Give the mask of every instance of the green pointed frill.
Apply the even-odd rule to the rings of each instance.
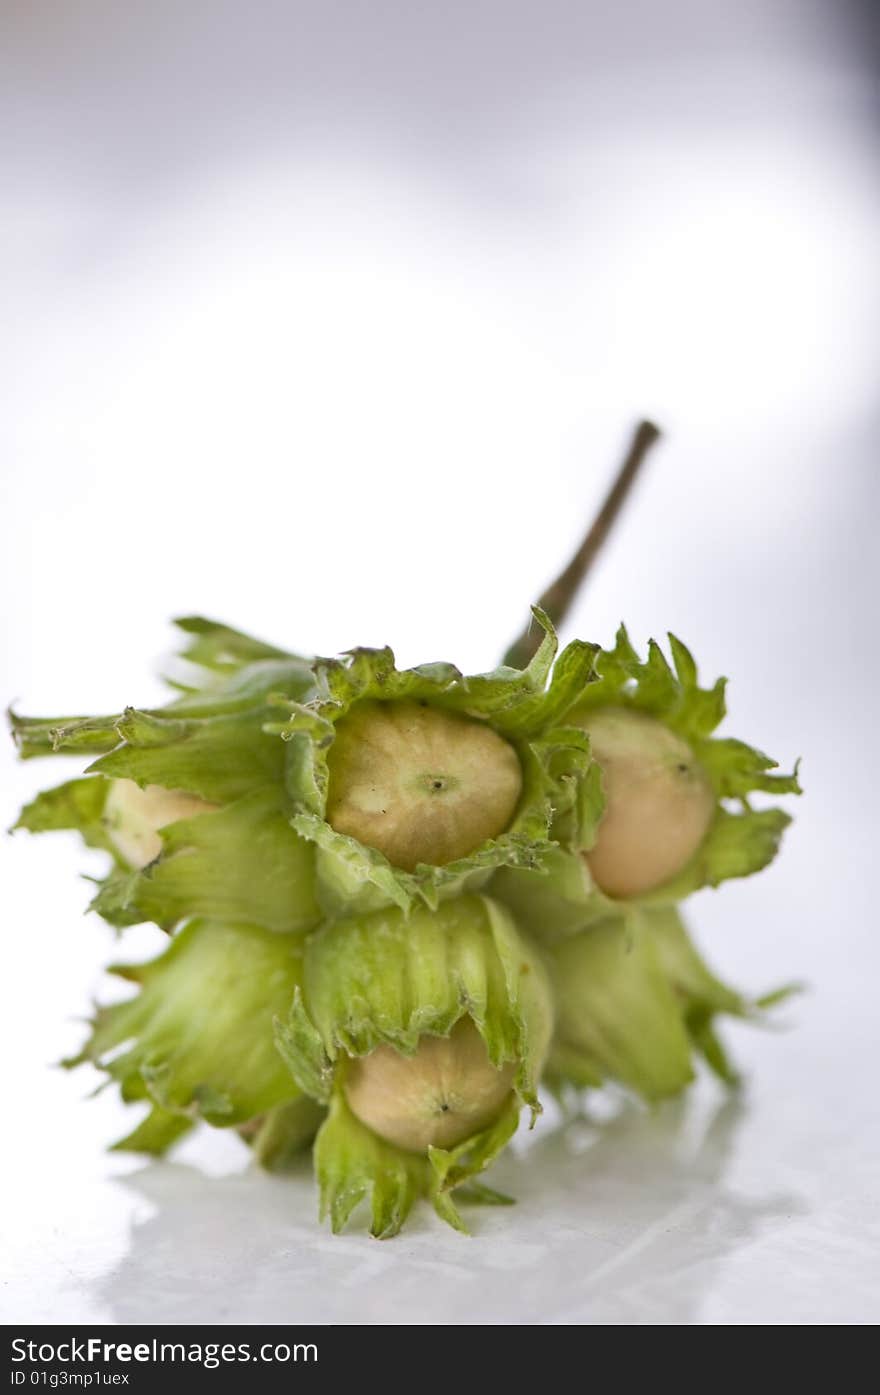
[[[622,1084],[650,1102],[680,1092],[693,1078],[690,1043],[679,1003],[663,969],[656,946],[642,917],[631,916],[627,922],[620,918],[593,925],[589,929],[554,946],[549,957],[556,1004],[556,1033],[547,1068],[548,1080],[555,1086],[565,1082],[581,1087],[599,1087],[609,1079]]]
[[[209,801],[221,802],[245,793],[262,784],[283,780],[283,761],[279,760],[276,742],[262,738],[261,721],[275,696],[305,701],[313,692],[314,682],[310,661],[257,641],[218,623],[192,616],[175,622],[179,629],[195,638],[183,653],[189,682],[168,679],[178,696],[159,708],[141,709],[131,707],[110,716],[32,718],[9,712],[12,733],[22,759],[58,754],[107,756],[99,765],[103,773],[187,790]]]
[[[723,983],[710,969],[696,947],[675,907],[652,907],[644,913],[647,927],[665,976],[676,996],[693,1050],[720,1079],[732,1086],[739,1084],[739,1073],[731,1062],[716,1030],[715,1023],[718,1017],[727,1016],[760,1026],[767,1025],[769,1012],[803,990],[801,984],[792,982],[750,998]]]
[[[659,646],[651,640],[648,661],[641,663],[621,626],[613,651],[600,651],[595,661],[595,678],[583,691],[568,719],[576,723],[603,707],[626,707],[658,719],[688,743],[708,777],[716,798],[716,811],[704,840],[683,870],[665,884],[626,902],[610,897],[596,885],[582,856],[565,846],[565,840],[535,868],[499,868],[486,889],[509,906],[535,936],[552,941],[618,915],[624,905],[673,906],[698,889],[759,872],[773,860],[791,816],[780,808],[753,809],[749,798],[754,794],[800,794],[797,772],[776,775],[776,763],[755,748],[732,738],[717,738],[713,734],[725,715],[725,680],[720,680],[710,689],[700,689],[694,659],[679,639],[669,635],[673,666],[669,664]],[[593,830],[598,829],[605,800],[600,787],[594,806]]]
[[[116,928],[151,920],[168,931],[191,916],[205,916],[232,923],[252,924],[276,932],[301,932],[313,928],[321,918],[314,894],[314,857],[312,848],[293,832],[273,790],[262,790],[240,799],[223,808],[175,822],[161,831],[162,854],[140,871],[117,870],[102,883],[90,906]]]
[[[302,988],[296,992],[293,1009],[276,1024],[278,1046],[299,1087],[331,1110],[316,1140],[315,1159],[323,1215],[329,1215],[334,1229],[340,1230],[361,1198],[372,1195],[374,1235],[394,1235],[418,1197],[430,1198],[440,1216],[459,1229],[464,1228],[451,1194],[462,1187],[465,1199],[499,1199],[473,1182],[514,1133],[522,1103],[538,1113],[537,1086],[552,1031],[553,1004],[544,961],[503,909],[482,896],[468,895],[444,901],[436,911],[416,907],[408,916],[394,907],[326,926],[306,940]],[[455,1025],[467,1016],[473,1021],[493,1067],[515,1066],[514,1089],[493,1125],[452,1148],[410,1152],[382,1139],[352,1115],[344,1094],[346,1063],[383,1045],[412,1057],[424,1035],[448,1037]]]
[[[613,651],[600,651],[595,664],[597,680],[585,689],[573,717],[574,721],[602,707],[623,706],[660,720],[688,743],[709,780],[717,800],[716,814],[706,838],[686,868],[663,887],[640,900],[674,904],[702,886],[717,886],[729,878],[748,876],[764,868],[775,857],[783,831],[790,822],[790,815],[778,808],[752,809],[749,798],[754,794],[788,795],[801,793],[796,769],[790,774],[777,774],[777,762],[741,740],[713,735],[726,714],[725,679],[720,679],[709,689],[700,688],[696,663],[686,646],[670,633],[671,666],[657,642],[650,641],[647,661],[642,662],[621,625]]]
[[[602,808],[598,770],[590,760],[587,736],[569,721],[569,714],[591,680],[596,646],[577,641],[567,647],[553,665],[558,642],[548,618],[536,610],[536,620],[544,629],[544,640],[527,670],[502,667],[491,673],[467,677],[450,664],[440,663],[399,671],[390,650],[358,649],[339,661],[320,660],[315,664],[316,696],[309,702],[290,701],[287,720],[268,725],[287,744],[287,788],[293,811],[292,823],[297,833],[317,846],[318,898],[328,915],[365,912],[393,903],[405,911],[419,904],[434,908],[445,897],[479,889],[499,866],[537,868],[560,841],[569,849],[589,846]],[[443,866],[421,863],[412,872],[399,869],[376,849],[332,828],[325,818],[329,783],[328,759],[337,723],[362,701],[407,700],[462,716],[480,719],[514,748],[522,771],[522,793],[508,829],[463,856]]]
[[[381,1240],[397,1235],[418,1199],[429,1199],[439,1217],[459,1232],[469,1233],[459,1210],[460,1203],[508,1205],[511,1199],[474,1180],[494,1161],[518,1127],[519,1105],[512,1099],[492,1127],[452,1149],[429,1148],[427,1155],[407,1152],[378,1137],[353,1115],[340,1088],[332,1093],[328,1117],[318,1133],[314,1148],[315,1170],[320,1192],[320,1218],[329,1219],[334,1234],[341,1232],[362,1200],[370,1201],[370,1233]]]
[[[22,811],[16,826],[35,832],[75,828],[88,845],[105,849],[114,857],[115,868],[100,885],[91,907],[117,928],[148,919],[169,930],[186,918],[205,915],[289,932],[312,928],[320,918],[314,895],[314,850],[290,828],[285,790],[285,751],[279,740],[263,729],[277,711],[276,702],[305,698],[313,691],[313,677],[308,662],[212,622],[193,618],[177,622],[194,640],[184,657],[202,670],[167,707],[148,710],[131,709],[107,718],[40,719],[11,716],[13,731],[23,757],[57,753],[100,753],[83,776],[42,793]],[[164,826],[161,856],[141,870],[130,869],[113,837],[105,806],[116,779],[185,792],[220,808]]]
[[[278,1014],[286,1014],[302,979],[302,941],[296,937],[279,935],[254,927],[199,920],[188,923],[159,958],[142,965],[113,966],[111,972],[137,986],[135,997],[97,1010],[90,1036],[79,1055],[63,1063],[70,1068],[89,1062],[117,1084],[124,1100],[149,1102],[152,1111],[116,1148],[160,1154],[198,1120],[220,1127],[238,1126],[254,1120],[250,1139],[268,1161],[308,1141],[318,1122],[313,1100],[305,1100],[275,1046],[273,1023]]]
[[[613,1080],[650,1103],[681,1093],[694,1078],[697,1056],[728,1085],[738,1084],[738,1076],[716,1032],[715,1018],[724,1015],[753,1022],[763,1022],[765,1012],[796,990],[791,986],[752,1000],[726,985],[711,972],[694,945],[676,908],[670,907],[634,909],[557,942],[547,951],[556,1002],[556,1032],[546,1071],[547,1082],[559,1092],[566,1087],[597,1088]]]
[[[194,639],[183,657],[202,674],[163,709],[129,709],[107,718],[33,719],[12,715],[13,730],[23,757],[55,753],[98,754],[83,777],[42,793],[24,809],[16,826],[35,831],[76,828],[88,844],[110,852],[115,865],[91,905],[117,928],[150,919],[169,930],[191,915],[207,915],[284,931],[310,930],[323,915],[347,914],[391,904],[436,906],[441,898],[482,886],[498,866],[539,868],[557,845],[550,836],[572,849],[590,844],[601,809],[598,770],[589,758],[587,737],[565,719],[591,679],[595,646],[574,642],[553,663],[557,642],[547,619],[536,612],[546,635],[527,671],[504,668],[468,679],[446,663],[399,672],[389,651],[357,650],[343,661],[308,662],[209,621],[189,619],[177,623]],[[415,700],[455,714],[481,719],[514,747],[522,772],[523,792],[506,831],[445,866],[420,865],[411,873],[393,867],[382,853],[336,831],[324,820],[328,753],[337,720],[364,698]],[[142,869],[131,868],[111,835],[107,801],[115,779],[184,792],[221,807],[164,826],[159,857]]]
[[[255,1162],[267,1171],[278,1172],[284,1171],[302,1162],[327,1113],[326,1108],[304,1094],[297,1098],[278,1106],[240,1126],[238,1131],[243,1140],[250,1145]]]

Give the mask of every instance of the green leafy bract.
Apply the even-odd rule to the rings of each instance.
[[[105,773],[187,790],[213,802],[238,795],[266,781],[282,779],[276,742],[260,741],[262,722],[271,716],[274,698],[303,701],[313,694],[314,680],[310,661],[257,641],[218,623],[191,616],[175,623],[186,633],[197,636],[183,657],[198,667],[194,684],[171,683],[179,695],[163,707],[143,709],[128,706],[123,712],[99,717],[31,718],[9,711],[12,732],[22,758],[59,754],[109,753],[122,745],[141,753],[127,768],[110,767]],[[222,771],[213,771],[219,748],[227,747],[226,756],[233,756],[249,725],[256,733],[247,759],[241,758],[227,785],[211,782],[210,787],[186,782],[195,770],[201,779],[224,778]],[[189,747],[184,756],[174,749],[184,743]],[[150,764],[144,753],[151,750],[155,753]],[[244,717],[245,722],[234,723],[235,716]]]
[[[537,609],[534,614],[546,633],[537,654],[525,670],[502,667],[489,674],[465,677],[451,664],[440,663],[399,671],[391,650],[357,649],[341,660],[318,660],[315,666],[316,695],[309,703],[289,702],[287,719],[267,725],[288,744],[287,788],[293,810],[292,825],[301,836],[316,843],[319,897],[328,915],[367,911],[392,903],[406,910],[418,902],[435,908],[442,898],[479,888],[499,865],[538,867],[558,840],[573,848],[590,844],[601,809],[598,777],[584,733],[568,722],[568,715],[591,679],[596,646],[577,641],[567,647],[553,667],[557,643],[550,621]],[[330,827],[325,818],[328,783],[328,753],[334,739],[336,723],[360,700],[406,700],[423,702],[451,712],[484,720],[515,747],[523,772],[523,792],[510,827],[466,856],[443,866],[423,864],[410,873],[393,866],[383,854]]]
[[[716,1031],[715,1020],[720,1014],[763,1024],[766,1012],[799,989],[793,984],[751,1000],[722,982],[708,967],[692,941],[675,906],[632,907],[552,945],[548,953],[556,1004],[556,1031],[545,1075],[552,1086],[598,1087],[612,1079],[651,1102],[681,1092],[693,1078],[695,1052],[727,1085],[737,1085],[739,1078]]]
[[[748,796],[758,792],[780,795],[801,793],[796,769],[790,774],[777,774],[777,763],[757,749],[733,738],[717,738],[713,734],[726,714],[724,679],[719,679],[710,690],[699,687],[696,663],[686,646],[670,633],[671,666],[657,642],[650,641],[647,661],[642,662],[621,625],[612,651],[600,651],[595,663],[596,680],[585,689],[572,719],[576,721],[601,707],[624,706],[658,718],[688,742],[711,783],[718,801],[716,816],[703,843],[688,866],[664,886],[640,899],[646,902],[674,903],[703,886],[716,886],[729,878],[747,876],[762,869],[773,859],[790,816],[781,809],[752,810]],[[735,802],[736,809],[726,808],[722,800]]]
[[[178,629],[192,638],[180,657],[190,663],[224,675],[240,674],[243,670],[252,671],[255,665],[263,662],[294,661],[308,668],[308,660],[248,635],[223,623],[199,616],[180,617],[174,622]]]
[[[729,878],[749,876],[771,863],[791,817],[780,808],[756,809],[750,806],[749,795],[755,792],[800,793],[797,775],[774,774],[775,762],[757,750],[733,739],[711,735],[725,714],[723,679],[706,691],[698,686],[696,665],[683,643],[670,635],[673,669],[657,644],[651,641],[647,663],[640,662],[622,626],[612,651],[601,651],[595,662],[596,678],[585,688],[569,719],[577,723],[599,708],[621,706],[634,708],[664,722],[690,744],[713,786],[718,804],[708,832],[687,866],[667,883],[635,899],[640,907],[672,906],[703,886],[716,887]],[[530,933],[551,942],[625,914],[629,903],[608,896],[594,883],[583,857],[562,843],[535,867],[504,867],[494,872],[486,891],[511,908]],[[591,793],[592,827],[597,830],[604,804],[599,765],[593,762],[587,780],[598,785]]]
[[[679,1001],[685,1024],[693,1047],[715,1074],[729,1085],[739,1084],[739,1076],[715,1030],[715,1017],[726,1015],[760,1024],[766,1020],[766,1012],[785,1001],[800,990],[800,984],[788,984],[754,998],[748,998],[723,983],[709,968],[697,950],[676,907],[653,907],[643,911],[645,927],[657,951],[664,973]]]
[[[593,925],[578,936],[561,940],[549,953],[556,1001],[556,1032],[547,1071],[551,1083],[569,1082],[579,1086],[597,1086],[608,1078],[626,1086],[651,1102],[680,1092],[693,1078],[690,1044],[678,1000],[668,980],[652,937],[640,917],[633,914]]]
[[[303,1095],[298,1098],[281,1104],[239,1127],[239,1133],[250,1146],[255,1160],[260,1166],[269,1171],[282,1171],[291,1167],[301,1159],[304,1151],[310,1147],[326,1114],[326,1110],[310,1097]]]
[[[544,858],[540,867],[535,869],[501,867],[494,873],[487,889],[488,894],[500,901],[514,914],[519,924],[538,940],[550,943],[570,935],[581,933],[589,924],[624,915],[624,908],[605,897],[595,885],[584,857],[578,852],[569,852],[557,846]]]
[[[443,902],[435,912],[418,907],[408,915],[394,907],[325,926],[306,941],[303,987],[296,995],[291,1012],[277,1023],[278,1046],[302,1090],[325,1102],[331,1097],[340,1061],[368,1054],[383,1043],[411,1057],[424,1034],[448,1036],[459,1019],[470,1015],[483,1040],[493,1067],[516,1064],[515,1089],[535,1115],[539,1110],[537,1085],[552,1030],[553,1009],[549,983],[542,959],[501,907],[481,896],[469,895]]]
[[[191,916],[204,915],[286,931],[312,928],[320,916],[314,898],[314,849],[292,832],[286,812],[285,751],[279,740],[263,728],[277,712],[276,702],[307,698],[315,686],[309,662],[210,621],[192,618],[177,622],[194,640],[184,657],[201,668],[198,682],[161,709],[131,709],[106,718],[32,719],[11,714],[12,727],[22,755],[101,753],[84,776],[42,793],[23,810],[16,827],[37,831],[75,828],[89,845],[109,850],[117,865],[92,902],[93,907],[117,928],[151,918],[166,929]],[[104,805],[111,782],[117,778],[186,792],[223,808],[166,826],[161,857],[141,871],[130,871],[104,825]]]
[[[520,1104],[513,1097],[492,1126],[452,1149],[430,1149],[427,1155],[407,1152],[378,1137],[355,1117],[348,1106],[341,1088],[332,1093],[328,1117],[318,1133],[314,1149],[315,1169],[319,1187],[321,1219],[329,1217],[334,1234],[342,1231],[359,1204],[369,1197],[372,1235],[379,1239],[396,1236],[418,1198],[430,1199],[438,1215],[455,1229],[466,1234],[467,1229],[452,1195],[459,1188],[459,1199],[486,1204],[507,1204],[509,1199],[472,1180],[492,1163],[517,1128]]]
[[[131,779],[141,786],[156,785],[195,794],[212,803],[226,803],[266,787],[274,788],[280,806],[284,763],[278,759],[277,745],[261,729],[273,710],[263,703],[253,710],[198,717],[163,717],[129,711],[116,723],[116,734],[120,744],[93,762],[88,771],[110,777]]]
[[[125,1100],[149,1100],[155,1109],[118,1147],[160,1153],[184,1131],[187,1123],[200,1118],[219,1127],[236,1125],[299,1097],[301,1093],[274,1046],[273,1018],[287,1011],[302,977],[301,943],[296,937],[279,935],[255,928],[201,920],[188,923],[159,958],[142,965],[114,966],[110,971],[138,986],[135,997],[97,1010],[91,1034],[79,1055],[64,1064],[70,1067],[90,1061],[118,1084]]]
[[[231,923],[253,924],[275,932],[299,932],[312,929],[321,918],[314,896],[314,850],[294,833],[272,790],[263,789],[216,810],[170,823],[161,831],[162,851],[158,858],[137,872],[121,869],[104,881],[91,907],[117,928],[150,920],[169,931],[191,916],[203,916]]]
[[[315,1142],[315,1161],[323,1216],[329,1214],[334,1232],[342,1229],[361,1200],[371,1197],[373,1234],[382,1238],[396,1234],[417,1198],[427,1197],[443,1219],[459,1230],[466,1229],[451,1194],[459,1188],[461,1199],[496,1203],[508,1200],[472,1181],[497,1155],[516,1129],[522,1101],[531,1107],[533,1120],[538,1109],[537,1084],[552,1030],[552,1000],[544,962],[502,909],[481,896],[468,895],[442,902],[436,911],[416,907],[408,915],[393,907],[326,926],[306,941],[303,985],[288,1016],[276,1023],[278,1046],[302,1090],[329,1104],[329,1114]],[[380,1138],[352,1115],[343,1088],[346,1061],[386,1044],[405,1055],[413,1055],[425,1034],[447,1036],[465,1015],[472,1018],[494,1067],[516,1064],[515,1091],[493,1125],[451,1149],[428,1148],[427,1153],[408,1152]]]
[[[544,638],[530,665],[468,677],[444,662],[398,671],[391,650],[356,649],[337,661],[304,659],[213,621],[191,616],[176,622],[189,639],[168,705],[98,717],[36,719],[10,714],[14,735],[24,758],[59,752],[92,760],[85,774],[38,795],[22,812],[16,826],[35,832],[71,828],[115,859],[92,904],[115,927],[149,919],[177,935],[152,963],[112,970],[137,986],[134,998],[97,1010],[87,1044],[69,1066],[90,1061],[147,1113],[116,1148],[160,1155],[200,1121],[238,1129],[263,1167],[286,1167],[313,1138],[322,1212],[339,1231],[364,1199],[371,1203],[373,1235],[395,1235],[418,1198],[428,1198],[444,1221],[463,1231],[460,1201],[506,1202],[477,1180],[515,1131],[524,1102],[535,1120],[539,1077],[558,1090],[615,1082],[651,1101],[679,1092],[691,1080],[697,1055],[729,1085],[738,1079],[715,1029],[720,1014],[758,1022],[792,987],[750,1001],[717,979],[691,942],[674,903],[698,888],[757,871],[772,860],[789,817],[782,809],[752,808],[752,794],[798,794],[797,772],[785,776],[758,749],[714,734],[725,714],[724,681],[702,690],[691,654],[670,635],[671,664],[653,640],[643,663],[621,627],[611,652],[577,641],[560,653],[550,620],[535,609]],[[523,791],[509,828],[456,862],[406,871],[327,823],[328,757],[339,720],[361,701],[415,701],[485,722],[514,747],[522,770]],[[626,706],[658,718],[688,742],[711,782],[718,805],[708,833],[684,872],[638,901],[614,901],[595,887],[583,854],[593,846],[604,806],[601,774],[582,724],[591,711]],[[447,1036],[464,1016],[472,1018],[494,1067],[515,1066],[514,1089],[492,1125],[453,1148],[408,1152],[382,1139],[354,1116],[345,1099],[346,1063],[383,1045],[411,1057],[425,1035]],[[161,828],[161,853],[147,867],[131,870],[110,835],[106,798],[116,779],[185,792],[214,807]]]
[[[13,829],[25,829],[31,832],[74,830],[79,832],[86,844],[116,854],[106,829],[103,816],[109,782],[100,776],[88,776],[70,781],[42,792],[22,810]]]
[[[171,1112],[155,1104],[132,1131],[112,1145],[111,1151],[140,1153],[155,1156],[162,1156],[195,1126],[195,1119],[185,1114]],[[130,1092],[127,1098],[134,1101],[134,1094]]]
[[[584,857],[558,847],[536,868],[502,868],[495,872],[485,890],[512,910],[529,932],[541,940],[551,942],[616,918],[625,920],[631,907],[641,909],[673,907],[675,903],[703,886],[716,887],[729,878],[752,875],[773,860],[790,817],[782,809],[750,810],[737,814],[719,807],[706,837],[684,871],[663,886],[630,902],[609,897],[595,884]]]

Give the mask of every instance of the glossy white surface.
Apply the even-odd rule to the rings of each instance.
[[[156,660],[170,646],[166,617],[199,610],[303,650],[392,641],[403,663],[448,656],[471,670],[490,666],[600,495],[622,436],[636,413],[654,412],[669,431],[568,630],[607,641],[623,615],[638,643],[671,625],[693,647],[705,675],[732,674],[730,730],[790,761],[802,753],[807,793],[778,863],[763,877],[696,898],[691,919],[717,970],[752,992],[802,978],[812,989],[781,1011],[785,1032],[728,1031],[750,1084],[735,1101],[704,1080],[686,1105],[652,1115],[602,1100],[603,1122],[545,1120],[492,1174],[517,1207],[472,1213],[474,1237],[458,1237],[423,1210],[393,1243],[325,1233],[307,1172],[283,1180],[254,1175],[234,1138],[205,1134],[166,1163],[146,1165],[102,1150],[129,1126],[111,1093],[83,1100],[95,1081],[49,1068],[81,1041],[79,1023],[108,958],[152,954],[159,932],[133,931],[120,951],[100,922],[80,916],[95,862],[68,838],[3,842],[1,1316],[5,1321],[863,1323],[880,1318],[877,861],[878,479],[876,451],[880,202],[869,56],[846,5],[676,0],[659,7],[534,3],[426,8],[384,3],[371,26],[339,26],[322,6],[257,4],[218,3],[209,44],[196,13],[164,2],[129,9],[71,2],[66,28],[18,6],[5,47],[13,60],[0,136],[11,141],[0,205],[13,248],[6,260],[3,439],[4,699],[30,712],[93,711],[158,700]],[[3,749],[3,820],[62,767],[16,767]]]
[[[867,1323],[880,1312],[876,1155],[880,1142],[875,1093],[857,1078],[849,1053],[810,1056],[811,1032],[802,1020],[794,1033],[747,1052],[758,1077],[744,1102],[701,1088],[684,1108],[669,1106],[653,1117],[628,1109],[604,1124],[571,1123],[564,1130],[545,1120],[525,1151],[498,1164],[493,1178],[519,1198],[516,1208],[471,1212],[474,1236],[458,1237],[423,1210],[396,1241],[380,1244],[357,1232],[333,1239],[316,1224],[314,1190],[307,1168],[287,1179],[268,1178],[246,1169],[232,1141],[218,1138],[173,1162],[145,1165],[102,1157],[95,1110],[35,1080],[44,1107],[54,1106],[53,1126],[21,1136],[5,1194],[14,1204],[5,1221],[6,1284],[0,1309],[6,1321],[255,1322]]]

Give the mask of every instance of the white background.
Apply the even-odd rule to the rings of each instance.
[[[6,7],[1,138],[4,654],[0,696],[33,713],[92,712],[157,701],[170,615],[202,611],[304,652],[390,641],[403,663],[449,657],[468,669],[491,667],[594,510],[636,416],[655,415],[667,432],[567,631],[607,642],[623,616],[639,643],[672,627],[693,647],[706,677],[731,675],[729,729],[789,762],[800,753],[807,792],[778,864],[760,878],[697,897],[691,918],[720,971],[751,991],[803,977],[812,990],[784,1011],[785,1033],[728,1032],[751,1080],[739,1102],[702,1081],[688,1105],[651,1115],[603,1101],[593,1121],[561,1130],[551,1116],[494,1174],[520,1205],[474,1216],[476,1238],[461,1239],[421,1212],[404,1236],[381,1247],[356,1231],[336,1241],[318,1227],[308,1171],[285,1181],[252,1175],[234,1140],[214,1133],[151,1166],[101,1151],[129,1125],[110,1093],[85,1103],[91,1081],[49,1067],[75,1045],[103,963],[121,952],[100,921],[82,918],[92,860],[68,838],[3,840],[3,1282],[0,1311],[7,1321],[866,1322],[879,1317],[876,820],[879,209],[874,38],[854,5],[802,0],[456,3],[132,5],[71,1]],[[65,766],[17,766],[3,753],[3,818]],[[160,932],[141,929],[125,942],[130,957],[154,951]]]

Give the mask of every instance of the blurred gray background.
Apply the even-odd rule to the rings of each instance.
[[[80,919],[88,861],[74,843],[16,840],[1,847],[7,918],[3,1022],[16,1063],[8,1107],[26,1126],[7,1168],[8,1320],[207,1319],[654,1321],[868,1321],[880,1312],[873,1187],[879,1131],[875,1082],[877,945],[873,906],[876,756],[880,141],[876,27],[869,7],[835,0],[509,0],[351,3],[7,3],[3,6],[0,217],[4,623],[2,696],[30,712],[95,711],[158,700],[170,615],[201,611],[306,652],[391,642],[403,663],[449,657],[468,669],[491,667],[597,506],[636,417],[652,415],[666,432],[564,635],[609,640],[622,617],[639,644],[671,627],[692,647],[706,677],[731,675],[729,730],[802,767],[807,794],[779,862],[762,878],[698,897],[692,918],[718,967],[750,990],[805,977],[814,991],[787,1010],[790,1034],[730,1033],[754,1081],[746,1103],[694,1163],[687,1122],[630,1117],[578,1144],[548,1131],[543,1165],[517,1160],[518,1212],[488,1219],[467,1253],[428,1221],[377,1257],[360,1235],[327,1247],[306,1177],[284,1189],[242,1173],[231,1141],[214,1139],[181,1163],[147,1170],[99,1151],[123,1127],[112,1099],[82,1105],[83,1084],[46,1069],[79,1039],[75,1023],[114,948],[100,923]],[[3,754],[5,819],[52,771],[14,764]],[[135,932],[127,949],[153,952],[151,932]],[[725,1108],[706,1086],[691,1108]]]

